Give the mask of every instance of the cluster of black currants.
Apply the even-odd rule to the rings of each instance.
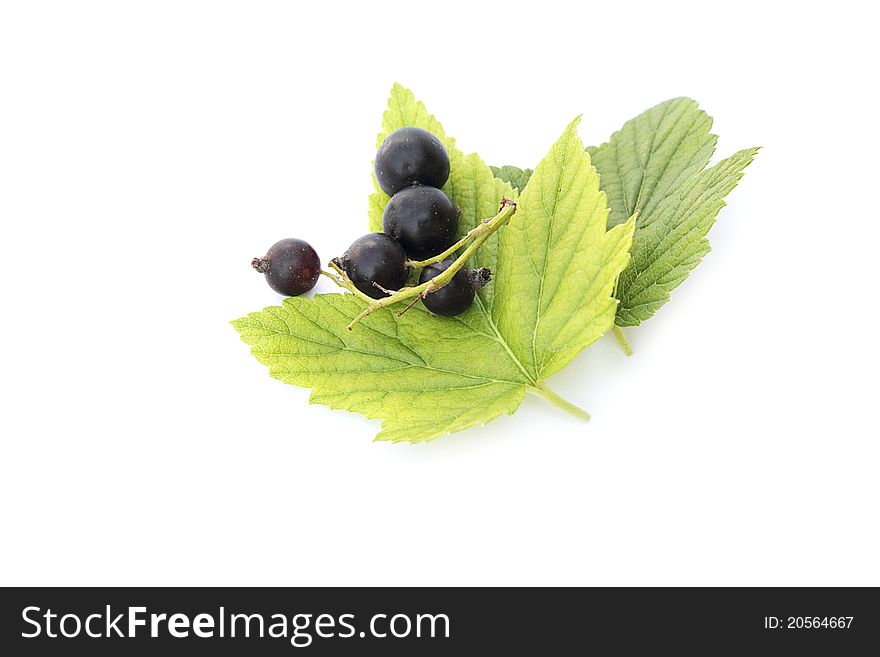
[[[409,277],[409,267],[434,259],[455,245],[459,227],[460,211],[441,189],[450,175],[450,161],[444,146],[436,136],[421,128],[407,127],[393,132],[381,144],[375,159],[375,174],[379,187],[391,197],[384,211],[382,233],[371,233],[358,238],[334,264],[340,268],[359,291],[374,299],[380,299],[405,286]],[[275,244],[264,257],[253,259],[253,267],[264,274],[270,286],[278,292],[289,296],[301,294],[313,288],[321,271],[318,256],[308,243],[289,238]],[[456,316],[471,307],[477,290],[488,282],[491,274],[488,269],[469,270],[462,267],[446,285],[426,293],[421,300],[429,310],[437,315]],[[420,273],[419,284],[423,284],[444,272],[455,261],[451,258],[426,264]]]

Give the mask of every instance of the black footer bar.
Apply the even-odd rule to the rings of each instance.
[[[278,655],[303,653],[313,655],[453,655],[485,650],[495,654],[612,654],[664,653],[709,655],[749,649],[750,654],[864,654],[880,654],[880,597],[874,588],[566,588],[8,588],[0,591],[0,655],[113,655],[160,654],[164,657],[199,654]]]

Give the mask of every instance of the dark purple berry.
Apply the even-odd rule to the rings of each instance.
[[[438,138],[426,130],[414,127],[406,127],[393,132],[382,143],[377,153],[374,167],[377,181],[381,189],[391,196],[406,187],[414,185],[426,185],[440,188],[446,183],[450,172],[450,162],[445,148]]]
[[[392,237],[382,233],[370,233],[356,240],[337,262],[349,278],[361,292],[373,298],[378,299],[387,296],[381,289],[398,290],[407,283],[406,253],[400,243]]]
[[[466,311],[473,303],[476,291],[486,285],[491,280],[491,272],[487,267],[473,270],[462,268],[453,277],[451,281],[444,286],[427,294],[423,300],[424,305],[434,314],[445,316],[456,316]],[[451,266],[455,260],[448,259],[438,263],[433,264],[424,268],[421,273],[419,283],[423,284],[439,275]]]
[[[264,274],[267,281],[271,288],[280,294],[287,296],[297,296],[309,291],[315,286],[320,275],[321,268],[319,258],[315,250],[305,241],[293,238],[280,240],[270,248],[264,257],[253,259],[251,265],[259,272]]]
[[[444,251],[455,243],[459,224],[460,211],[439,188],[428,186],[417,186],[403,189],[394,195],[386,206],[383,217],[383,231],[398,240],[410,258],[414,260],[422,260],[430,258]]]

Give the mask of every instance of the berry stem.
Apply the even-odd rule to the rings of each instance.
[[[553,390],[548,387],[544,381],[540,381],[533,387],[527,389],[534,394],[541,397],[558,408],[584,421],[590,421],[590,415],[586,411],[557,395]]]
[[[407,266],[413,268],[420,269],[439,262],[443,261],[456,252],[471,240],[489,231],[490,231],[489,225],[494,219],[484,219],[479,225],[472,229],[463,237],[457,242],[443,252],[425,260],[417,261],[407,260]],[[504,206],[504,201],[511,202],[506,199],[502,199],[502,210]]]
[[[625,336],[621,328],[616,325],[613,325],[612,332],[618,344],[627,356],[633,356],[633,350],[631,346]]]
[[[499,211],[493,218],[484,221],[469,233],[465,240],[474,239],[467,249],[442,273],[421,285],[403,288],[381,299],[373,299],[360,292],[334,261],[329,264],[339,275],[340,280],[333,279],[340,285],[368,302],[367,306],[347,327],[351,331],[357,323],[375,311],[415,297],[424,296],[428,291],[438,289],[449,283],[456,274],[495,231],[507,224],[516,211],[516,203],[503,197]],[[436,258],[443,259],[444,253],[431,259],[412,264],[420,266],[424,263],[432,264]]]
[[[354,285],[335,261],[331,261],[329,265],[336,273],[331,273],[321,269],[321,273],[330,279],[339,286],[348,290],[358,297],[370,303],[374,301],[372,298],[362,292]]]
[[[492,273],[490,269],[485,267],[477,269],[467,270],[466,269],[469,282],[473,290],[478,290],[486,286],[491,281]]]
[[[338,285],[344,286],[340,278],[336,274],[322,269],[319,273],[330,279]]]

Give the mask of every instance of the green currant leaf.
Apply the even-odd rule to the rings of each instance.
[[[641,225],[663,199],[689,177],[703,169],[708,163],[715,149],[717,136],[710,134],[712,119],[690,98],[676,98],[660,104],[629,121],[604,144],[588,149],[601,176],[602,188],[608,196],[610,209],[609,227],[625,221],[637,211],[641,214],[636,224]]]
[[[676,98],[660,104],[629,121],[604,144],[589,150],[601,175],[601,186],[608,196],[610,208],[609,227],[616,225],[637,212],[636,231],[633,240],[633,261],[621,279],[618,291],[620,302],[615,323],[619,326],[634,326],[650,318],[669,298],[671,291],[681,283],[709,250],[706,236],[724,203],[723,198],[734,188],[758,149],[742,151],[708,170],[704,170],[714,152],[717,137],[710,133],[712,120],[692,99]]]
[[[531,169],[521,169],[517,167],[509,165],[501,167],[491,167],[493,174],[501,180],[509,183],[520,192],[524,189],[529,179],[533,172]]]
[[[603,145],[587,149],[601,178],[601,189],[607,194],[610,210],[607,227],[612,228],[637,215],[632,251],[632,262],[621,277],[617,294],[620,302],[615,323],[619,326],[635,326],[651,317],[669,298],[671,291],[680,284],[710,249],[706,236],[724,204],[723,199],[736,185],[759,149],[741,151],[709,170],[705,169],[715,150],[717,136],[711,134],[712,119],[690,98],[675,98],[660,104],[629,121]],[[493,169],[496,176],[518,187],[527,171],[509,165]]]
[[[252,354],[270,369],[270,375],[286,383],[312,388],[311,402],[382,419],[382,429],[376,440],[420,442],[486,422],[504,413],[513,413],[522,401],[529,381],[514,363],[480,312],[471,307],[467,320],[434,317],[420,304],[398,318],[396,309],[379,310],[350,332],[346,326],[364,307],[353,295],[325,294],[313,298],[297,297],[285,299],[280,307],[272,307],[232,322],[244,341],[252,346]]]
[[[520,197],[516,219],[501,232],[493,318],[516,356],[534,380],[539,381],[561,370],[572,358],[611,328],[617,307],[613,294],[615,281],[628,262],[635,222],[629,221],[606,232],[608,209],[606,197],[600,190],[599,177],[577,133],[579,118],[572,123],[535,170]]]
[[[498,280],[482,290],[469,310],[456,318],[433,317],[420,303],[399,317],[397,307],[376,311],[349,331],[346,327],[366,305],[353,295],[331,294],[285,299],[282,304],[232,322],[259,361],[269,367],[271,375],[285,382],[313,389],[310,401],[383,419],[379,440],[420,442],[485,423],[502,414],[515,412],[527,390],[574,414],[585,414],[550,391],[544,380],[612,326],[616,302],[611,296],[618,277],[628,261],[633,221],[606,232],[607,205],[596,174],[577,135],[575,121],[537,169],[511,222],[497,233],[497,242],[487,241],[475,256],[476,265],[492,267]],[[444,191],[462,208],[462,233],[497,212],[502,197],[515,197],[515,189],[495,176],[478,156],[461,154],[439,124],[409,92],[396,84],[383,121],[383,134],[407,125],[424,127],[442,139],[451,155],[451,175]],[[371,213],[385,205],[378,192],[370,201]]]
[[[652,212],[646,214],[636,232],[632,252],[632,263],[621,276],[618,288],[618,296],[621,301],[616,320],[617,326],[636,326],[651,317],[669,298],[671,291],[680,284],[710,250],[707,234],[725,203],[723,199],[737,184],[746,168],[753,160],[759,149],[752,148],[738,152],[714,166],[689,178],[656,204]]]

